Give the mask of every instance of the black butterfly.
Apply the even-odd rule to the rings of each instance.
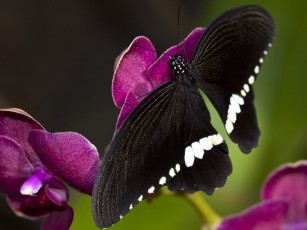
[[[114,137],[104,158],[95,183],[92,196],[92,209],[95,222],[98,227],[103,228],[109,227],[120,220],[133,207],[139,202],[158,190],[161,186],[166,186],[171,190],[185,190],[190,193],[201,190],[208,194],[212,194],[216,188],[224,185],[232,170],[227,147],[220,134],[212,127],[208,110],[198,90],[199,87],[204,91],[218,112],[232,141],[238,144],[241,150],[246,154],[257,146],[260,133],[253,104],[254,95],[252,87],[264,58],[270,46],[274,36],[275,28],[273,20],[266,10],[258,6],[243,6],[227,11],[215,19],[204,32],[195,49],[190,63],[185,63],[180,55],[170,58],[169,65],[174,74],[174,79],[154,90],[129,114]]]

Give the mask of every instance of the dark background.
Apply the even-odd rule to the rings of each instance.
[[[238,212],[259,200],[259,191],[263,180],[270,171],[282,163],[306,158],[307,150],[306,139],[307,135],[306,56],[306,5],[304,1],[293,1],[281,0],[275,3],[266,1],[183,0],[181,4],[179,28],[177,18],[178,0],[91,1],[79,0],[70,1],[50,0],[0,0],[0,108],[17,107],[25,110],[35,118],[50,132],[75,131],[87,137],[98,149],[101,155],[112,137],[119,110],[114,106],[111,94],[111,88],[114,60],[130,43],[137,35],[144,35],[150,38],[159,54],[178,42],[177,31],[181,40],[195,27],[207,25],[215,17],[227,9],[244,4],[256,3],[268,9],[275,19],[277,26],[277,37],[260,73],[259,79],[255,85],[256,105],[259,123],[262,133],[259,146],[250,156],[242,155],[235,145],[229,144],[234,170],[224,189],[219,189],[214,196],[208,197],[210,203],[223,215]],[[143,202],[131,211],[114,229],[200,229],[200,220],[195,211],[181,199],[163,197],[150,204]],[[71,201],[76,215],[71,229],[94,228],[89,206],[90,197],[72,192]],[[0,229],[39,229],[40,222],[31,221],[16,217],[6,204],[5,196],[0,195]]]

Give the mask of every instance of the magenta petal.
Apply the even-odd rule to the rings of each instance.
[[[29,176],[33,173],[34,169],[32,165],[29,162],[24,152],[19,144],[11,138],[3,136],[0,136],[0,190],[5,193],[11,194],[18,195],[20,187]]]
[[[23,207],[22,203],[18,200],[8,196],[7,199],[8,204],[15,214],[16,215],[20,217],[25,217],[30,219],[34,219],[33,220],[38,218],[43,215],[40,215],[34,216],[30,216],[26,214],[25,214],[22,207]],[[47,213],[42,214],[44,215],[45,214]]]
[[[22,148],[33,165],[37,163],[38,159],[32,148],[27,141],[29,132],[33,129],[38,129],[45,130],[37,121],[24,111],[17,109],[2,109],[0,112],[0,135],[8,136],[13,139],[20,144]]]
[[[125,101],[127,102],[123,105],[123,106],[120,112],[117,122],[116,126],[116,130],[115,133],[118,130],[122,123],[125,119],[139,102],[142,98],[137,100],[136,99],[132,92],[129,92]]]
[[[262,196],[264,200],[273,199],[282,199],[287,200],[291,204],[291,208],[288,215],[291,220],[300,219],[307,219],[307,216],[305,211],[305,207],[307,203],[307,161],[300,161],[294,164],[287,164],[278,168],[270,175],[266,181],[262,191]]]
[[[31,195],[31,196],[37,193],[43,185],[44,182],[51,178],[51,175],[50,175],[43,170],[40,169],[38,170],[24,182],[20,189],[20,193],[23,195]]]
[[[284,226],[288,208],[288,204],[286,202],[279,200],[274,201],[270,201],[256,205],[250,208],[244,212],[237,215],[226,217],[222,222],[218,228],[218,230],[273,230],[282,229],[282,226]]]
[[[73,132],[56,133],[52,134],[46,131],[38,130],[32,130],[29,135],[29,141],[36,152],[40,159],[49,170],[68,184],[77,189],[88,194],[91,194],[96,175],[99,167],[99,159],[97,150],[95,146],[91,144],[88,140],[81,135]]]
[[[173,75],[168,65],[169,57],[178,54],[181,54],[186,62],[190,61],[191,58],[195,48],[199,40],[205,29],[203,28],[195,28],[182,43],[178,44],[178,53],[177,52],[177,45],[170,48],[165,52],[148,68],[147,73],[147,74],[149,78],[153,83],[155,87],[156,86],[168,79],[173,79]]]
[[[52,211],[49,216],[45,219],[41,226],[41,230],[68,230],[71,225],[73,218],[74,214],[73,213],[73,209],[69,206],[67,206],[66,209],[56,211]]]
[[[129,91],[132,91],[137,98],[151,91],[153,87],[151,82],[147,78],[145,72],[148,66],[152,64],[156,58],[156,54],[153,46],[148,38],[141,36],[136,38],[135,38],[128,48],[122,55],[119,60],[114,74],[112,86],[112,93],[114,101],[116,106],[122,107],[125,101],[127,95]]]
[[[287,164],[280,167],[275,170],[267,179],[263,187],[262,196],[264,200],[276,198],[290,198],[295,200],[299,200],[301,202],[307,201],[307,193],[304,191],[307,191],[307,161],[300,161],[294,164]]]
[[[33,219],[33,220],[43,216],[50,212],[50,207],[48,206],[43,207],[39,208],[29,207],[25,205],[18,199],[8,196],[7,199],[7,201],[10,207],[17,216],[24,217],[29,219]]]
[[[55,204],[62,207],[67,206],[68,199],[69,199],[67,191],[65,187],[61,188],[54,188],[47,184],[45,188],[45,192],[47,197]]]

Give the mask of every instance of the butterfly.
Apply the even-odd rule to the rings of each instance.
[[[210,122],[210,114],[199,91],[199,87],[210,100],[219,114],[229,136],[232,141],[238,145],[242,152],[247,153],[257,146],[260,133],[257,123],[256,113],[253,103],[254,95],[252,86],[275,35],[275,27],[273,19],[266,10],[259,6],[249,5],[235,8],[225,12],[212,21],[204,32],[195,48],[192,58],[187,64],[179,54],[169,58],[168,64],[174,75],[174,79],[158,87],[139,103],[127,117],[113,138],[105,155],[96,178],[92,196],[92,211],[96,225],[101,228],[107,228],[116,223],[138,203],[143,200],[163,186],[168,187],[171,191],[184,190],[190,193],[201,190],[208,194],[212,194],[216,188],[223,186],[232,171],[232,166],[228,153],[228,148],[223,138],[213,127]]]

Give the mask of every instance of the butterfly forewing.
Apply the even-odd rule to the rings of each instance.
[[[92,202],[93,216],[98,227],[109,227],[115,223],[139,202],[158,190],[161,186],[168,186],[173,190],[185,189],[191,192],[202,190],[210,194],[218,187],[223,186],[232,169],[226,145],[221,138],[213,145],[206,150],[202,149],[202,155],[192,156],[187,160],[185,153],[185,149],[205,137],[217,138],[217,133],[211,125],[209,113],[196,87],[192,89],[186,82],[172,81],[154,91],[137,106],[126,119],[113,139],[104,159],[96,180],[93,192]]]
[[[238,143],[241,150],[246,153],[250,152],[253,147],[257,146],[260,133],[257,123],[256,115],[253,103],[254,96],[252,86],[259,72],[261,66],[274,37],[275,32],[275,28],[273,20],[269,14],[262,8],[258,6],[243,6],[227,11],[213,21],[204,32],[195,49],[190,66],[199,85],[209,98],[219,113],[225,125],[227,132],[234,143]]]

